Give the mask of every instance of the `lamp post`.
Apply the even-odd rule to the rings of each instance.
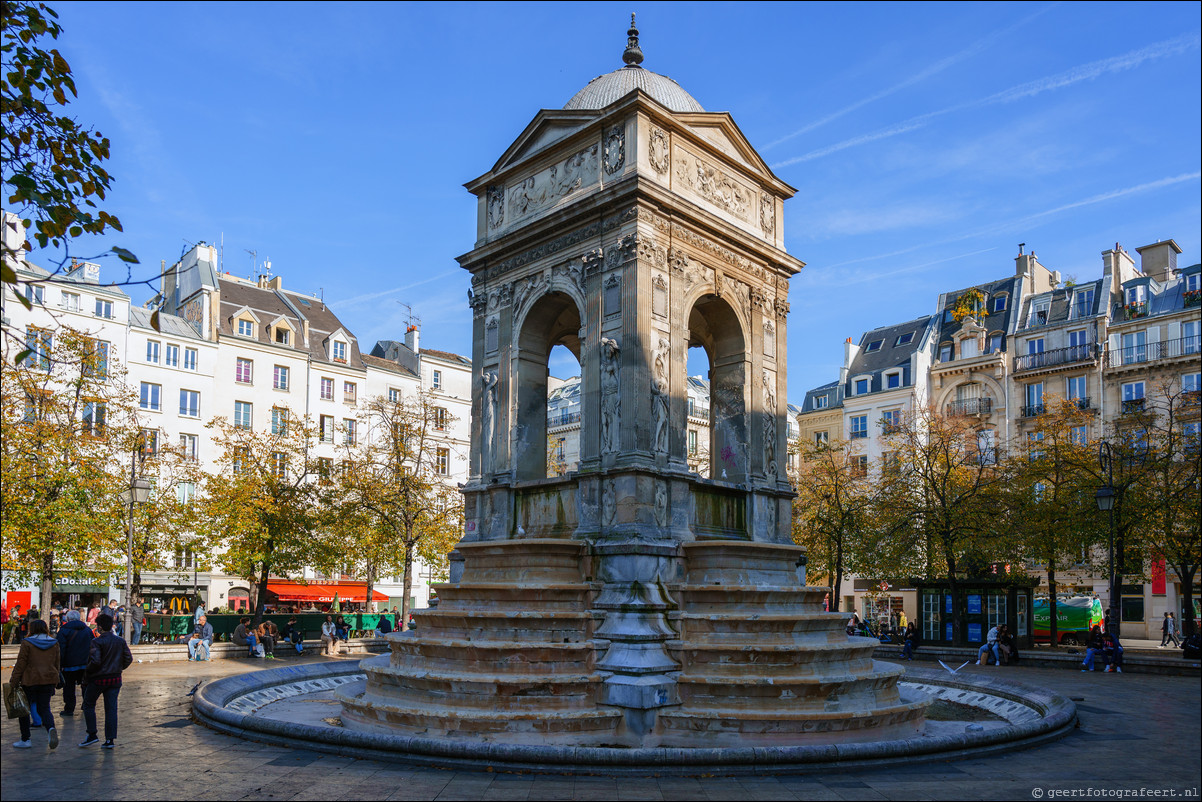
[[[1115,638],[1119,637],[1121,617],[1116,569],[1115,548],[1114,506],[1116,493],[1113,482],[1112,465],[1112,451],[1109,443],[1104,441],[1099,443],[1099,462],[1106,475],[1106,484],[1097,490],[1095,497],[1098,509],[1108,513],[1109,523],[1109,599],[1108,630]]]
[[[130,486],[121,493],[121,500],[129,504],[127,535],[127,566],[124,592],[125,612],[122,623],[123,635],[127,641],[132,637],[132,606],[133,555],[134,509],[135,503],[146,503],[149,498],[151,486],[148,480],[137,475],[138,458],[139,454],[135,451],[131,463]]]

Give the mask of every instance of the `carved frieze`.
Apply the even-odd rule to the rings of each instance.
[[[490,230],[494,230],[500,227],[504,220],[504,203],[505,191],[503,186],[492,185],[487,188],[486,194],[487,210],[487,225]]]
[[[603,229],[599,223],[594,222],[561,236],[525,251],[512,258],[500,262],[488,268],[485,273],[490,279],[502,276],[510,271],[599,235]]]
[[[539,172],[526,178],[519,184],[508,190],[508,208],[512,219],[520,218],[544,209],[559,199],[583,187],[597,182],[599,178],[598,145],[594,144]]]
[[[668,172],[670,165],[670,147],[667,133],[657,127],[651,127],[649,138],[649,163],[656,172],[662,176]]]
[[[621,170],[625,164],[625,127],[619,124],[610,128],[606,135],[604,142],[604,167],[607,174],[613,174]]]
[[[674,163],[675,188],[686,188],[716,207],[741,220],[750,221],[753,207],[756,203],[757,193],[746,183],[729,174],[717,166],[677,146]]]
[[[584,294],[584,288],[582,271],[582,267],[578,261],[574,260],[557,265],[552,268],[552,282],[561,281],[570,284],[582,297]]]
[[[639,208],[637,211],[638,220],[651,224],[657,231],[667,234],[671,232],[672,226],[668,219],[647,209]]]

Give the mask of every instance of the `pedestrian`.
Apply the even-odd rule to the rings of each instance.
[[[265,659],[276,659],[274,653],[274,646],[279,637],[279,632],[274,623],[267,619],[261,622],[256,631],[264,654]]]
[[[145,621],[144,615],[145,611],[143,605],[135,605],[132,610],[131,621],[132,636],[129,641],[130,645],[139,645]]]
[[[1103,635],[1102,645],[1104,657],[1107,664],[1105,671],[1107,673],[1122,673],[1122,655],[1124,650],[1118,639],[1114,634],[1108,632]]]
[[[62,676],[63,702],[62,716],[66,717],[75,716],[76,700],[76,687],[83,683],[93,636],[91,632],[81,619],[80,613],[76,610],[68,610],[65,615],[66,619],[56,636],[59,644]]]
[[[909,660],[913,660],[913,652],[918,648],[920,641],[919,633],[916,626],[912,622],[907,624],[904,639],[903,652],[899,655],[904,659]]]
[[[303,654],[304,649],[303,640],[303,631],[297,628],[297,617],[293,615],[288,618],[287,624],[280,630],[280,636],[283,641],[292,643],[298,654]]]
[[[194,623],[199,622],[199,619],[206,616],[206,611],[204,603],[198,597],[194,617]]]
[[[321,628],[321,640],[325,647],[326,656],[336,656],[339,650],[338,643],[338,629],[331,615],[326,615],[326,619]]]
[[[100,604],[94,600],[88,613],[86,621],[89,628],[95,633],[96,631],[96,620],[101,613]]]
[[[256,628],[250,626],[251,621],[250,617],[243,616],[231,636],[231,640],[234,644],[248,649],[247,657],[260,658],[264,657],[264,650],[258,639]]]
[[[1094,658],[1100,655],[1104,656],[1103,638],[1100,625],[1094,625],[1089,634],[1086,645],[1086,655],[1082,665],[1082,672],[1090,671],[1094,671]]]
[[[80,747],[90,747],[100,742],[97,734],[96,703],[103,695],[105,722],[105,740],[101,748],[114,749],[118,725],[118,697],[122,684],[122,672],[132,664],[133,658],[127,643],[112,633],[114,621],[110,615],[101,613],[97,618],[97,626],[101,634],[92,640],[86,672],[86,682],[83,693],[83,709],[87,734]]]
[[[29,633],[22,641],[10,680],[14,687],[22,687],[27,695],[31,708],[37,711],[41,726],[47,730],[49,749],[57,748],[59,739],[50,705],[50,700],[58,683],[60,667],[60,652],[57,640],[49,636],[46,622],[36,619],[29,623]],[[14,748],[31,748],[31,715],[19,717],[20,739],[14,743]]]
[[[1175,619],[1173,612],[1165,612],[1162,624],[1162,641],[1160,648],[1165,647],[1170,639],[1176,648],[1180,648],[1180,643],[1177,636]]]

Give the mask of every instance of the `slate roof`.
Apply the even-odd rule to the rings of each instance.
[[[413,371],[395,361],[382,357],[371,355],[362,355],[361,359],[365,366],[381,369],[394,373],[417,379],[418,375]]]
[[[801,411],[806,413],[820,411],[813,400],[817,397],[826,397],[827,405],[821,409],[831,409],[841,407],[843,394],[840,382],[833,381],[808,391],[802,405]]]
[[[203,341],[203,338],[190,323],[181,317],[162,312],[159,313],[159,333],[166,337]],[[130,326],[153,330],[150,320],[154,310],[137,307],[130,307]]]
[[[1018,331],[1027,331],[1094,316],[1104,308],[1105,301],[1103,297],[1102,279],[1067,287],[1062,287],[1024,299],[1017,323]],[[1087,310],[1080,314],[1073,314],[1073,307],[1078,292],[1087,291],[1092,289],[1094,293],[1093,302]],[[1045,301],[1050,301],[1046,323],[1032,320],[1032,311],[1036,305]]]
[[[848,373],[850,382],[854,377],[863,378],[866,374],[872,377],[871,393],[882,389],[880,377],[884,371],[902,368],[901,386],[906,387],[913,385],[910,367],[913,354],[921,348],[930,346],[928,331],[935,317],[928,315],[907,322],[879,328],[865,333],[861,339],[859,352],[853,360]],[[869,344],[880,342],[880,346],[874,351],[868,351]],[[908,334],[909,342],[898,344],[899,339]]]
[[[363,369],[363,364],[357,340],[327,305],[317,300],[294,293],[246,284],[239,281],[227,280],[220,283],[221,307],[218,323],[220,335],[237,337],[230,318],[244,306],[255,312],[261,324],[256,327],[255,339],[262,343],[304,352],[304,343],[300,333],[303,329],[302,322],[307,320],[310,325],[308,353],[316,363],[332,363],[327,350],[329,336],[340,329],[346,333],[349,347],[347,362],[348,367]],[[298,332],[288,347],[273,342],[267,330],[267,325],[282,315]]]
[[[1015,312],[1015,300],[1021,286],[1022,277],[1016,275],[999,280],[987,282],[947,293],[939,310],[941,317],[939,339],[940,343],[950,341],[963,327],[963,322],[957,322],[948,314],[960,296],[973,289],[979,290],[986,296],[986,314],[983,320],[977,321],[989,332],[999,331],[1005,333],[1010,331],[1009,324]],[[1006,308],[999,312],[993,312],[993,298],[1000,294],[1007,294]],[[1006,350],[1007,345],[1004,337],[1002,351]]]

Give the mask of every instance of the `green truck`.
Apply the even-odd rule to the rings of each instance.
[[[1099,599],[1087,596],[1059,597],[1057,601],[1057,636],[1059,644],[1070,645],[1085,643],[1089,632],[1094,625],[1102,625],[1104,620],[1103,608]],[[1033,611],[1034,635],[1036,641],[1050,641],[1050,607],[1048,597],[1035,598]]]

